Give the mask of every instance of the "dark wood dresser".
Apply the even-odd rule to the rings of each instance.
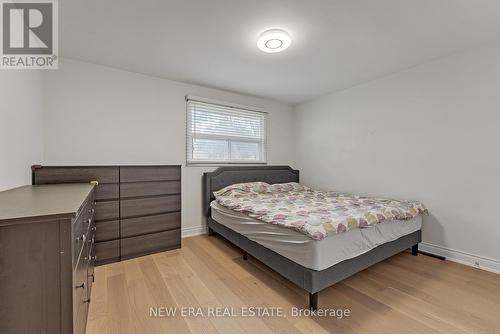
[[[27,186],[0,192],[0,334],[85,333],[86,322],[94,274],[95,250],[93,246],[95,226],[94,185],[86,184]]]
[[[96,265],[114,262],[148,254],[179,248],[181,244],[181,166],[163,165],[157,166],[33,166],[33,184],[46,184],[97,181],[95,216],[96,225],[95,244],[97,260]]]

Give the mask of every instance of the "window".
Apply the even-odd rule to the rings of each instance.
[[[196,100],[187,98],[187,164],[194,164],[199,163],[203,164],[220,163],[224,164],[235,163],[239,164],[248,163],[266,163],[266,146],[265,133],[266,113],[258,111],[249,110],[243,107],[231,106]]]

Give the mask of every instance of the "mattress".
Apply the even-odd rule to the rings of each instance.
[[[211,201],[211,217],[219,223],[263,246],[307,268],[320,271],[345,260],[353,258],[367,252],[380,245],[397,239],[405,235],[410,234],[422,228],[422,215],[409,220],[401,221],[396,220],[388,221],[362,228],[353,229],[343,233],[329,236],[320,241],[314,240],[303,234],[288,228],[275,225],[252,218],[242,213],[231,210],[220,205],[215,201]]]

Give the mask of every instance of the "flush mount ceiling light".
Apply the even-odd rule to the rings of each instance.
[[[257,42],[257,45],[259,49],[267,53],[275,53],[283,51],[289,47],[291,43],[291,38],[289,34],[285,31],[281,29],[271,29],[263,32],[260,36]]]

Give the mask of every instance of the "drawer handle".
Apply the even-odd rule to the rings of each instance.
[[[97,226],[95,226],[91,228],[91,231],[96,231],[97,230]]]
[[[88,242],[89,244],[93,244],[94,242],[94,237],[91,238],[93,239],[89,239]]]
[[[89,298],[85,300],[84,299],[84,303],[90,303],[91,299]]]
[[[87,260],[89,262],[93,261],[94,259],[94,262],[97,258],[95,255],[93,256],[88,256],[84,257],[84,260]]]
[[[85,283],[83,283],[74,287],[76,288],[80,288],[84,289],[85,287]]]

